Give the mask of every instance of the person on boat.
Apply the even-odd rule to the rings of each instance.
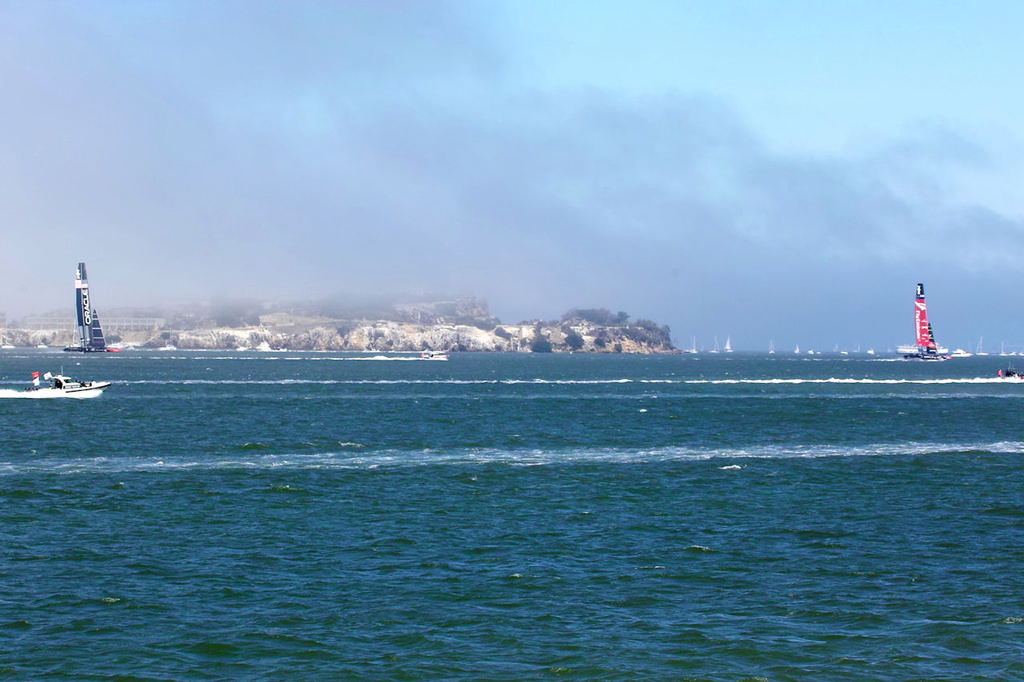
[[[54,381],[54,387],[59,389],[63,387],[63,383],[60,377],[56,377]]]

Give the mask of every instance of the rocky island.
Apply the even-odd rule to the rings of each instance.
[[[103,319],[108,344],[139,348],[324,350],[341,351],[414,352],[429,350],[457,352],[675,353],[668,328],[643,319],[632,321],[627,313],[598,309],[572,309],[557,320],[534,320],[505,325],[490,315],[485,301],[475,298],[354,307],[332,303],[277,305],[237,302],[185,307],[176,310],[116,311]],[[29,318],[6,331],[9,344],[61,346],[72,343],[72,312],[66,316],[55,314],[42,318]],[[68,320],[65,328],[46,328],[45,320]]]

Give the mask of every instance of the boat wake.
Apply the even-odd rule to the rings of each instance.
[[[573,385],[585,386],[630,384],[675,385],[825,385],[833,384],[850,385],[976,385],[991,384],[1024,386],[1024,381],[995,376],[978,377],[905,379],[901,378],[882,379],[864,378],[796,378],[680,379],[635,379],[619,378],[597,379],[355,379],[182,379],[134,380],[118,382],[130,385],[353,385]]]
[[[35,400],[46,399],[73,399],[78,400],[89,399],[98,397],[102,394],[102,390],[90,391],[86,391],[75,393],[65,393],[54,391],[32,391],[8,389],[0,389],[0,399],[31,399]]]
[[[258,471],[315,470],[361,471],[414,467],[444,466],[467,467],[502,465],[518,467],[575,464],[636,464],[686,462],[710,462],[720,471],[745,471],[756,460],[945,456],[963,454],[1024,455],[1024,441],[981,443],[939,443],[916,442],[867,444],[855,446],[824,444],[779,444],[742,447],[700,448],[673,446],[641,450],[616,448],[546,449],[464,448],[446,449],[369,451],[355,444],[350,448],[307,453],[289,452],[276,454],[258,451],[201,459],[194,456],[148,457],[40,458],[27,461],[0,460],[0,476],[34,472],[69,474],[152,472]]]
[[[886,379],[852,378],[832,378],[810,379],[806,378],[794,379],[773,378],[757,379],[705,379],[686,380],[678,382],[688,384],[740,384],[763,385],[842,384],[883,385],[946,385],[969,384],[1001,384],[1012,383],[1001,377],[940,378],[918,379],[904,379],[900,378]]]
[[[176,360],[191,359],[195,354],[205,359],[219,361],[270,361],[311,362],[315,361],[338,362],[420,362],[427,359],[418,354],[394,355],[334,355],[332,351],[249,351],[237,354],[214,354],[223,353],[223,349],[189,349],[181,354],[169,354],[161,349],[134,349],[148,354],[147,360]]]

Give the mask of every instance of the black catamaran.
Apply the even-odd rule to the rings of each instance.
[[[85,262],[80,262],[76,271],[75,284],[78,345],[65,347],[63,351],[72,352],[118,352],[119,349],[107,348],[97,312],[91,305]]]

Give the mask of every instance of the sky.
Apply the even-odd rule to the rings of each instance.
[[[923,281],[938,343],[954,347],[1024,350],[1024,90],[1019,87],[1024,2],[773,2],[434,0],[380,2],[228,0],[85,0],[78,2],[0,0],[0,309],[10,320],[72,306],[73,269],[84,260],[98,309],[227,298],[279,300],[392,293],[480,296],[503,322],[558,318],[571,308],[606,308],[668,325],[681,348],[730,341],[736,349],[884,349],[913,341],[913,290]]]

